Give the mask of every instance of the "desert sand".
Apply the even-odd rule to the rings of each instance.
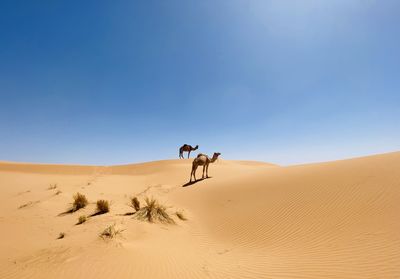
[[[400,152],[332,162],[284,167],[260,162],[218,160],[209,167],[210,178],[182,188],[189,178],[192,160],[168,160],[120,166],[88,166],[54,165],[0,162],[0,278],[194,278],[400,278]],[[142,203],[146,196],[156,198],[168,207],[169,212],[183,211],[187,221],[176,218],[176,225],[143,222],[124,214],[134,211],[129,205],[130,196],[137,196]],[[97,199],[105,199],[111,201],[110,213],[90,217],[86,223],[76,225],[79,216],[94,214]],[[77,192],[85,194],[89,201],[88,206],[73,213],[61,214],[71,206],[73,195]],[[112,239],[103,239],[98,236],[106,227],[113,224],[123,232]],[[62,231],[66,237],[57,239]],[[196,177],[202,177],[200,167]]]

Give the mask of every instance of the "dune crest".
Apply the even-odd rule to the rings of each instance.
[[[53,165],[0,162],[0,278],[230,278],[400,278],[400,170],[400,152],[386,154],[333,162],[284,167],[258,162],[217,160],[209,170],[211,178],[182,188],[189,178],[192,160],[170,160],[118,166],[87,166]],[[138,221],[126,212],[131,214],[130,200],[131,196],[157,198],[172,212],[185,212],[185,220],[176,219],[176,224],[149,223]],[[73,195],[78,192],[85,194],[90,204],[76,212],[60,216],[71,204]],[[96,210],[96,200],[110,200],[110,212],[88,218],[84,223],[76,226],[79,216],[91,216]],[[106,229],[114,226],[119,231],[115,238],[106,241],[98,236]],[[60,233],[65,235],[58,240]]]

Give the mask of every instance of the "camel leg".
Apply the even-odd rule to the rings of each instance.
[[[192,182],[192,175],[194,177],[194,181],[196,181],[196,175],[195,177],[196,174],[197,166],[193,165],[192,168],[190,179],[190,182]]]
[[[206,178],[209,178],[208,173],[208,169],[209,165],[207,165],[206,168]]]
[[[189,159],[191,151],[188,151],[188,159]]]
[[[195,182],[197,179],[196,178],[196,174],[197,166],[195,166],[194,169],[193,174]]]
[[[202,179],[204,179],[204,175],[206,166],[204,164],[203,168]]]
[[[192,182],[192,177],[194,173],[194,167],[193,165],[191,172],[190,178],[190,182]]]

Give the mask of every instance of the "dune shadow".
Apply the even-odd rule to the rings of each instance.
[[[188,187],[193,185],[197,183],[207,179],[211,178],[213,177],[207,177],[209,178],[204,178],[198,179],[194,181],[190,181],[183,185],[181,186],[184,187]]]

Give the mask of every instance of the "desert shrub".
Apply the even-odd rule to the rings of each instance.
[[[186,221],[187,219],[183,212],[181,211],[176,211],[175,214],[180,220]]]
[[[53,190],[57,188],[57,184],[50,184],[49,188],[47,189],[49,190]]]
[[[64,238],[66,234],[64,232],[60,232],[59,235],[58,239],[60,239]]]
[[[104,239],[112,239],[116,236],[120,234],[123,230],[114,228],[116,225],[114,224],[112,225],[111,225],[106,228],[100,233],[100,237]]]
[[[88,203],[88,201],[85,195],[81,194],[78,191],[73,197],[74,202],[73,200],[72,212],[76,211],[82,208],[86,207],[86,206]]]
[[[87,217],[85,215],[81,215],[78,219],[78,223],[76,224],[81,224],[87,221]]]
[[[59,190],[54,194],[57,195],[58,195],[62,193],[63,192]]]
[[[152,223],[156,222],[168,224],[174,224],[175,222],[168,214],[166,206],[162,205],[155,199],[146,197],[145,200],[146,205],[139,210],[135,215],[135,218],[139,220],[146,221]]]
[[[109,212],[109,202],[106,200],[98,200],[96,204],[97,204],[97,213],[99,214],[103,214]]]
[[[138,197],[132,197],[131,200],[131,207],[132,207],[136,210],[134,211],[139,211],[140,209],[140,203],[138,199],[136,198]]]

